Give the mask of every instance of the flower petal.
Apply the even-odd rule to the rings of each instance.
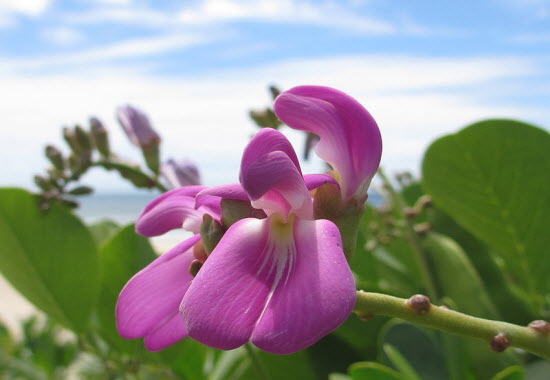
[[[223,185],[211,187],[206,188],[197,194],[196,199],[195,207],[197,208],[211,203],[213,198],[215,199],[219,198],[241,200],[246,201],[250,200],[248,196],[240,183],[235,183],[233,184]]]
[[[187,336],[187,332],[180,313],[176,311],[167,321],[163,323],[152,332],[145,336],[144,341],[145,347],[150,351],[158,351],[179,341]]]
[[[333,166],[340,176],[340,183],[344,198],[364,196],[367,188],[378,167],[380,161],[382,148],[380,132],[375,121],[365,108],[354,99],[342,92],[331,88],[318,86],[299,86],[284,92],[277,97],[274,104],[274,111],[279,119],[292,128],[317,134],[321,138],[315,149],[318,155]]]
[[[327,183],[331,183],[336,185],[339,186],[338,182],[333,178],[328,175],[324,174],[308,174],[303,176],[304,180],[304,181],[308,190],[313,190]]]
[[[138,218],[136,222],[136,232],[144,236],[150,237],[160,235],[177,228],[184,228],[193,232],[197,233],[202,221],[202,214],[206,212],[211,212],[213,217],[219,217],[220,211],[218,205],[218,209],[198,210],[195,209],[195,195],[205,188],[204,186],[188,186],[168,191],[157,198],[147,205]]]
[[[277,213],[282,215],[286,219],[292,211],[303,218],[312,218],[312,204],[311,197],[306,187],[298,165],[296,155],[287,139],[278,131],[267,128],[255,135],[246,148],[242,158],[240,178],[243,187],[252,201],[252,206],[264,210],[266,214]]]
[[[256,346],[265,351],[278,354],[288,354],[307,347],[338,327],[351,313],[355,302],[356,290],[353,277],[344,255],[339,231],[332,222],[325,220],[296,220],[294,226],[295,259],[286,269],[266,308],[254,330],[251,340]]]
[[[166,322],[168,318],[177,312],[180,303],[193,278],[189,272],[190,263],[194,259],[192,248],[200,239],[200,235],[196,235],[186,240],[158,258],[130,279],[121,292],[118,299],[115,312],[118,332],[123,338],[132,339],[149,335]]]
[[[256,323],[265,305],[275,274],[270,272],[266,272],[263,252],[266,246],[268,224],[267,219],[261,220],[250,218],[239,221],[230,227],[200,270],[183,299],[180,308],[189,336],[206,345],[219,349],[234,349],[248,341]]]
[[[299,161],[295,152],[292,146],[286,137],[277,130],[270,128],[263,128],[255,135],[246,147],[241,160],[241,171],[245,170],[252,163],[265,154],[276,151],[280,151],[286,154],[294,164],[301,174],[301,171]]]

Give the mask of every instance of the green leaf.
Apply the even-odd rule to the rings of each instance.
[[[133,224],[124,227],[101,247],[100,252],[101,278],[101,288],[99,300],[98,315],[101,326],[102,335],[114,346],[123,351],[133,353],[141,349],[142,341],[129,341],[119,337],[116,331],[114,312],[118,294],[129,279],[157,257],[147,238],[141,236],[135,233]]]
[[[189,338],[186,338],[179,342],[158,352],[148,354],[152,356],[160,356],[161,360],[173,370],[177,374],[188,380],[201,380],[205,379],[205,375],[209,361],[209,358],[213,356],[215,350],[205,346]]]
[[[374,362],[359,362],[351,365],[349,370],[352,380],[399,380],[404,379],[399,373],[392,369],[381,364]]]
[[[111,220],[103,220],[96,223],[89,225],[88,227],[94,239],[98,245],[102,245],[106,241],[116,234],[120,230],[120,226],[115,222]]]
[[[530,308],[528,303],[510,288],[503,273],[489,252],[486,245],[477,239],[442,211],[436,208],[431,208],[429,215],[429,221],[435,231],[450,237],[460,245],[476,269],[492,301],[496,305],[499,314],[503,320],[513,323],[522,325],[526,325],[531,321],[537,319],[537,314]]]
[[[458,307],[458,311],[475,316],[492,319],[498,319],[497,313],[476,270],[471,263],[467,256],[456,242],[446,236],[432,232],[427,235],[422,241],[422,245],[433,267],[433,271],[437,280],[440,296],[449,297],[453,300]]]
[[[524,372],[522,367],[518,366],[511,366],[500,372],[495,375],[491,380],[524,380]]]
[[[96,302],[99,288],[97,252],[92,236],[79,219],[59,204],[54,204],[46,214],[39,210],[37,197],[22,189],[10,188],[0,188],[0,269],[3,274],[18,291],[36,306],[67,327],[77,331],[83,331],[87,326],[91,312]]]
[[[550,289],[548,274],[550,270],[550,255],[546,254],[550,241],[548,230],[550,223],[550,148],[550,133],[527,124],[511,120],[488,120],[474,124],[454,134],[438,139],[428,148],[423,161],[423,187],[433,198],[434,202],[466,229],[485,243],[504,260],[508,272],[540,308],[543,299],[539,292],[548,293]]]
[[[404,379],[408,380],[414,378],[414,373],[419,378],[425,380],[436,380],[448,378],[448,372],[444,364],[443,349],[438,340],[436,332],[405,323],[399,322],[399,320],[393,319],[388,322],[380,337],[380,347],[387,357],[382,357],[385,364],[392,364],[402,374]],[[411,367],[414,370],[410,371],[407,366]],[[430,357],[430,361],[425,359]]]
[[[384,344],[383,349],[385,353],[389,358],[394,365],[398,368],[404,380],[422,380],[411,365],[408,362],[404,356],[393,346],[389,344]]]

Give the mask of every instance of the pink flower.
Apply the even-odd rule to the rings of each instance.
[[[153,128],[147,115],[138,109],[129,105],[125,105],[118,108],[116,113],[118,120],[131,142],[137,147],[144,148],[160,144],[160,137]]]
[[[315,148],[316,153],[333,167],[341,188],[342,198],[345,200],[353,198],[364,201],[368,187],[379,166],[382,149],[381,135],[376,122],[364,107],[347,94],[332,88],[317,86],[299,86],[284,92],[277,97],[274,104],[274,111],[280,120],[292,128],[309,132],[318,135],[320,139]]]
[[[272,129],[264,129],[253,138],[245,150],[242,160],[240,179],[242,186],[230,185],[206,189],[197,195],[197,205],[201,207],[213,198],[249,199],[254,207],[265,211],[267,219],[248,218],[238,221],[229,228],[194,279],[185,294],[180,309],[189,336],[206,345],[220,349],[234,349],[249,341],[264,351],[280,354],[292,353],[310,345],[339,326],[351,312],[355,301],[355,286],[353,277],[344,255],[339,230],[332,222],[325,220],[313,220],[313,202],[308,190],[331,180],[325,176],[317,175],[303,178],[295,151],[283,135]]]
[[[173,189],[174,188],[193,185],[200,185],[201,181],[199,172],[197,166],[192,162],[188,160],[177,161],[170,159],[164,163],[161,168],[161,172]]]
[[[195,210],[195,195],[206,187],[200,186],[190,186],[172,190],[159,196],[146,207],[136,222],[136,231],[145,236],[154,236],[163,234],[173,229],[183,228],[196,234],[189,238],[158,258],[130,279],[120,293],[116,308],[116,322],[119,335],[127,339],[143,337],[146,348],[152,351],[160,350],[186,337],[187,332],[178,310],[182,299],[194,277],[189,272],[192,261],[202,259],[198,244],[201,238],[198,234],[203,214],[208,213],[219,221],[220,215],[219,200],[214,199]]]

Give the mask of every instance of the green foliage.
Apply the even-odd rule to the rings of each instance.
[[[546,293],[550,291],[548,276],[550,269],[550,255],[545,253],[550,243],[550,235],[547,228],[550,223],[550,159],[550,133],[527,124],[509,120],[489,120],[474,124],[452,135],[445,136],[432,144],[426,152],[422,166],[423,186],[433,198],[435,203],[466,229],[490,247],[492,252],[501,259],[512,281],[528,295],[533,303],[540,309],[543,302],[540,292]]]
[[[374,362],[358,362],[349,367],[349,371],[352,380],[402,380],[403,378],[399,373],[392,369],[381,364]]]
[[[104,338],[115,347],[124,351],[135,354],[141,349],[142,342],[125,340],[118,335],[116,331],[114,312],[118,295],[128,280],[156,258],[155,252],[147,239],[135,233],[133,223],[123,228],[109,240],[104,243],[100,249],[101,287],[97,312]]]
[[[56,204],[46,213],[42,213],[37,206],[38,198],[23,190],[3,187],[0,192],[0,268],[3,274],[19,292],[35,305],[64,325],[77,331],[82,331],[87,328],[90,315],[96,303],[99,287],[98,261],[96,247],[91,235],[81,221],[60,205]]]

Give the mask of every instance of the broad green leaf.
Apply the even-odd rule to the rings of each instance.
[[[518,366],[511,366],[500,372],[495,375],[491,380],[524,380],[524,371],[522,367]]]
[[[411,365],[408,362],[404,356],[393,346],[389,344],[384,344],[383,349],[385,353],[389,358],[394,365],[399,371],[401,373],[404,380],[422,380]]]
[[[171,346],[166,348],[159,352],[149,353],[150,356],[159,356],[164,364],[168,366],[177,374],[188,380],[202,380],[206,378],[205,374],[210,372],[209,366],[213,358],[215,350],[205,346],[189,338],[181,341]],[[142,342],[137,343],[142,344]]]
[[[429,215],[429,220],[435,232],[438,232],[450,237],[460,245],[476,269],[492,301],[497,307],[499,315],[506,321],[517,324],[526,325],[531,321],[537,319],[537,316],[526,301],[510,288],[504,274],[488,251],[487,246],[459,225],[445,213],[437,208],[431,208]]]
[[[88,227],[97,245],[101,246],[102,244],[113,236],[120,230],[120,226],[115,222],[111,220],[103,220],[96,223],[89,225]]]
[[[18,291],[36,306],[61,323],[73,330],[82,331],[87,327],[91,311],[96,303],[99,287],[97,252],[92,236],[79,219],[63,206],[54,203],[48,213],[43,213],[39,210],[37,197],[22,189],[10,188],[0,188],[0,269],[3,274]]]
[[[114,312],[118,294],[129,279],[135,274],[146,266],[156,258],[155,252],[147,239],[135,233],[133,225],[128,225],[122,229],[102,246],[100,250],[101,280],[101,287],[98,310],[98,315],[101,326],[102,334],[112,345],[127,352],[134,353],[142,348],[142,341],[129,341],[119,337],[116,331]]]
[[[458,307],[458,311],[475,316],[492,319],[497,319],[498,315],[477,272],[460,246],[453,240],[443,235],[431,231],[422,241],[422,245],[431,263],[441,297],[450,297]]]
[[[443,356],[443,349],[439,342],[435,331],[422,328],[394,319],[388,322],[384,330],[380,335],[380,351],[385,353],[386,357],[382,356],[383,363],[388,365],[391,364],[402,374],[404,379],[413,379],[415,373],[420,379],[427,380],[436,380],[448,378],[448,374]],[[413,371],[408,370],[407,366],[411,367]],[[430,361],[425,359],[430,357]],[[403,360],[399,360],[402,356]]]
[[[402,380],[403,378],[399,373],[392,369],[381,364],[374,362],[359,362],[351,365],[349,370],[352,380]]]
[[[435,203],[466,229],[489,246],[492,252],[501,256],[509,273],[540,308],[542,301],[541,292],[546,293],[550,291],[548,276],[550,269],[550,257],[547,253],[547,248],[550,244],[550,235],[548,228],[550,221],[550,133],[527,124],[511,120],[487,120],[472,125],[454,134],[438,139],[427,150],[422,165],[423,187],[433,198]]]

